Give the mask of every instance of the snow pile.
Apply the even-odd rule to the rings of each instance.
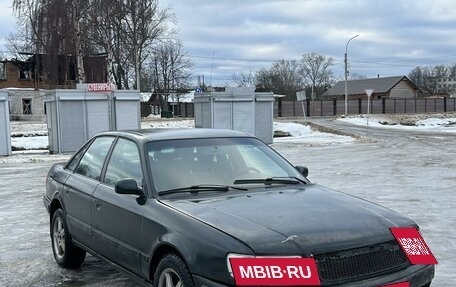
[[[350,143],[354,142],[354,138],[348,136],[344,136],[327,133],[320,132],[312,130],[309,126],[304,125],[295,123],[290,123],[274,122],[274,131],[288,132],[292,137],[286,137],[274,138],[275,143],[283,142],[292,143],[303,143],[311,145],[322,145]]]
[[[416,124],[419,127],[423,126],[432,127],[438,126],[439,127],[451,127],[455,129],[456,131],[456,118],[438,119],[432,118],[428,118],[430,119],[421,120],[417,121]]]
[[[415,130],[424,131],[444,132],[451,133],[456,133],[456,118],[437,118],[439,117],[423,119],[415,118],[413,116],[407,117],[403,117],[396,119],[394,117],[373,115],[369,117],[369,127],[377,127],[397,129]],[[348,123],[356,125],[367,126],[367,115],[359,115],[357,116],[352,116],[340,118],[336,119],[339,121]]]
[[[11,139],[11,143],[13,150],[35,150],[48,149],[48,136],[30,136],[26,137],[12,137]]]
[[[175,119],[170,118],[172,119],[164,119],[148,121],[143,121],[141,124],[141,128],[145,129],[154,128],[194,128],[194,120],[190,120],[184,119],[186,120],[178,119],[173,118]]]

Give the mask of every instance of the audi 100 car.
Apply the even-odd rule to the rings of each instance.
[[[236,286],[229,258],[249,257],[314,258],[321,286],[382,286],[399,282],[408,282],[413,287],[429,286],[434,276],[434,265],[412,265],[390,231],[392,227],[419,228],[412,220],[386,208],[310,182],[307,178],[308,168],[292,165],[270,147],[254,137],[236,131],[209,129],[158,129],[152,130],[117,131],[103,132],[90,139],[67,163],[54,165],[48,173],[44,203],[50,217],[50,233],[54,258],[61,267],[79,268],[88,252],[117,266],[147,285],[163,286]]]

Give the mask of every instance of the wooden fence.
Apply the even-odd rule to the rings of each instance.
[[[370,100],[370,113],[374,114],[417,113],[433,113],[456,112],[456,98],[434,98],[430,99],[426,98],[408,99],[388,99],[387,98]],[[296,117],[303,116],[303,109],[307,116],[328,116],[341,115],[345,113],[345,100],[333,99],[335,100],[323,100],[298,102],[294,101],[274,102],[274,117]],[[367,114],[367,99],[350,99],[348,102],[348,114]]]
[[[428,98],[406,99],[370,99],[370,113],[375,114],[390,114],[401,113],[405,114],[412,113],[433,113],[456,112],[456,98],[448,98]],[[274,117],[303,117],[303,109],[307,116],[331,116],[344,114],[345,110],[345,100],[334,99],[332,100],[320,100],[312,101],[308,100],[303,102],[293,101],[288,101],[274,102]],[[367,114],[367,99],[352,99],[348,100],[348,114]],[[193,103],[180,103],[174,107],[174,116],[187,117],[194,117],[194,110]],[[152,113],[159,114],[160,110],[158,106],[154,106],[148,103],[141,103],[141,112],[143,117]],[[169,111],[173,110],[170,106]]]

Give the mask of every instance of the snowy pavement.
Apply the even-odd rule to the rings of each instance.
[[[294,134],[294,138],[277,140],[272,146],[294,164],[309,166],[311,181],[375,202],[395,210],[414,219],[420,225],[424,237],[439,262],[436,268],[436,277],[433,283],[434,287],[452,287],[456,281],[456,260],[456,232],[453,225],[456,220],[456,137],[453,133],[443,132],[439,134],[420,135],[408,134],[406,130],[399,135],[394,129],[383,129],[386,133],[370,133],[372,140],[364,142],[350,140],[346,142],[336,143],[322,139],[323,135],[317,136],[319,144],[311,144],[300,141],[300,134],[304,139],[306,132],[290,124],[285,126]],[[51,155],[44,153],[27,153],[21,152],[9,157],[0,157],[0,219],[2,227],[0,231],[0,286],[137,286],[136,282],[132,281],[122,273],[114,269],[109,265],[91,256],[87,258],[81,269],[72,271],[59,268],[53,260],[49,232],[49,219],[42,203],[42,197],[44,193],[46,172],[54,163],[66,160],[69,155]]]

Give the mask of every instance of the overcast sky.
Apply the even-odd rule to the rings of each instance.
[[[231,80],[233,74],[270,66],[273,61],[280,59],[299,59],[304,53],[315,52],[335,58],[335,63],[332,69],[336,76],[343,78],[343,59],[348,38],[360,34],[349,43],[348,53],[351,72],[371,77],[405,75],[416,66],[423,65],[449,64],[456,61],[456,1],[452,0],[414,1],[400,0],[162,0],[163,5],[170,5],[176,16],[176,25],[185,48],[195,64],[194,75],[205,75],[206,84],[221,85]],[[0,37],[5,37],[15,29],[11,9],[11,0],[0,0]]]

